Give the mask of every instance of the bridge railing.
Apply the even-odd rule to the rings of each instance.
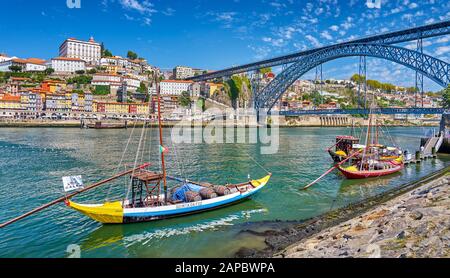
[[[284,116],[290,116],[313,115],[327,115],[331,114],[344,115],[365,115],[369,114],[370,110],[368,109],[319,109],[315,110],[299,110],[279,111],[278,114]],[[374,109],[370,109],[373,114],[385,114],[389,115],[402,114],[414,114],[418,115],[423,114],[443,114],[446,110],[442,108],[378,108]]]

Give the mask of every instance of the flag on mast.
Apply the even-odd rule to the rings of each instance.
[[[168,148],[164,147],[165,146],[160,145],[160,153],[168,153],[169,149],[168,151]]]

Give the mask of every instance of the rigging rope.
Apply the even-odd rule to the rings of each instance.
[[[133,170],[131,174],[132,177],[134,175],[138,160],[139,156],[139,154],[142,144],[145,131],[145,125],[144,125],[141,133],[139,142],[137,152],[136,150],[136,155],[135,157]],[[130,181],[124,202],[127,200],[130,192],[130,190],[132,186],[133,179],[130,179]]]
[[[244,150],[243,149],[244,154],[245,154],[257,164],[257,166],[258,166],[268,174],[270,174],[270,171],[269,171],[265,168],[259,163],[251,156]]]
[[[118,165],[114,173],[115,176],[119,171],[123,162],[125,155],[125,154],[127,151],[133,135],[136,125],[136,120],[135,120],[133,125],[133,129],[132,129],[126,145],[125,147]],[[109,197],[112,189],[113,184],[110,184],[110,185],[107,192],[106,199],[104,200],[109,201]]]

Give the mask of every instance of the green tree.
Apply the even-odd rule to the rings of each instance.
[[[270,67],[265,67],[267,68],[263,68],[259,69],[259,71],[261,74],[265,74],[270,73],[272,72],[272,68]]]
[[[93,68],[93,69],[88,70],[87,73],[90,74],[96,74],[97,72],[97,70]]]
[[[132,51],[128,51],[127,55],[127,59],[128,58],[132,60],[136,60],[138,58],[138,54]]]
[[[84,84],[82,85],[90,84],[92,80],[92,77],[90,76],[84,75],[80,75],[72,78],[69,78],[67,81],[68,84]]]
[[[22,72],[22,68],[21,66],[13,65],[9,67],[9,70],[15,73],[20,72]]]
[[[97,85],[96,87],[95,85],[95,90],[93,92],[94,95],[109,95],[111,91],[110,90],[110,86],[104,85]]]
[[[251,84],[249,79],[245,76],[235,75],[229,80],[224,83],[223,82],[224,87],[224,91],[228,96],[231,101],[231,105],[235,108],[237,108],[237,102],[238,98],[241,103],[242,103],[248,100],[249,100],[249,92],[251,92]]]
[[[75,74],[81,75],[85,74],[85,71],[83,70],[78,70],[74,72],[77,73]]]
[[[102,55],[102,57],[113,57],[113,55],[111,51],[107,49],[104,49]]]
[[[443,91],[442,96],[443,100],[442,103],[443,108],[450,109],[450,85]]]
[[[410,87],[406,88],[407,93],[411,93],[410,94],[418,92],[418,89],[415,87]]]
[[[137,92],[142,93],[143,93],[143,94],[148,92],[147,87],[144,83],[145,82],[141,82],[140,85],[140,86],[137,90]]]
[[[351,77],[351,81],[355,82],[355,83],[359,84],[365,81],[365,76],[359,75],[360,74],[355,74]]]
[[[52,68],[49,68],[45,69],[44,73],[47,75],[50,75],[54,73],[56,71]]]
[[[186,91],[183,91],[179,99],[179,102],[180,106],[185,107],[191,106],[190,105],[192,101],[191,100],[190,93]]]

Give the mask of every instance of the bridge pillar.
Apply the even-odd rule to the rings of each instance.
[[[361,107],[366,108],[367,94],[367,67],[366,56],[360,56],[359,65],[359,76],[365,79],[362,81],[364,82],[362,85],[361,80],[358,85],[358,107],[361,108]],[[364,85],[364,103],[362,107],[361,103],[361,86]]]
[[[417,101],[418,95],[418,93],[420,93],[421,99],[421,106],[423,109],[424,105],[423,99],[424,93],[424,84],[423,74],[422,74],[417,71],[415,73],[415,107],[418,107]],[[417,40],[417,46],[416,51],[422,54],[423,54],[423,42],[422,38],[421,38]],[[421,58],[423,57],[422,55]]]

